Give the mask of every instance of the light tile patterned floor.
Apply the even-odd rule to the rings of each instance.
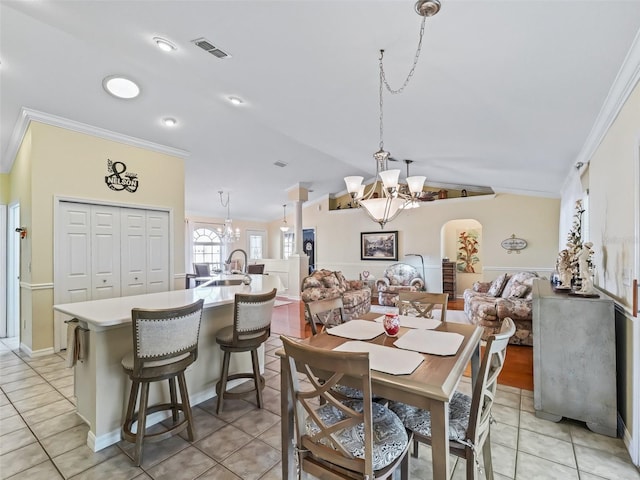
[[[281,342],[275,335],[267,343],[265,408],[259,411],[250,400],[226,401],[223,414],[215,416],[215,402],[210,400],[194,407],[198,436],[192,445],[181,436],[145,446],[142,467],[133,466],[128,455],[132,446],[124,442],[94,453],[86,446],[87,427],[74,412],[72,369],[65,369],[63,355],[58,355],[29,359],[20,353],[15,342],[3,340],[0,344],[0,478],[49,480],[59,478],[86,479],[210,479],[221,480],[280,479],[279,364],[274,352]],[[564,420],[555,424],[534,416],[532,392],[509,387],[500,387],[493,414],[496,420],[491,433],[495,480],[513,479],[522,480],[554,479],[563,480],[640,480],[640,472],[632,465],[622,440],[591,433],[582,423]],[[421,445],[419,459],[411,458],[410,470],[412,479],[431,479],[430,450]],[[454,480],[465,479],[464,462],[451,457]],[[463,379],[459,390],[470,392],[469,380]]]

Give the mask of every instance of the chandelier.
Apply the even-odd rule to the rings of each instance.
[[[422,192],[426,176],[406,176],[407,188],[399,188],[399,181],[400,169],[389,169],[388,164],[390,153],[384,150],[383,129],[383,86],[392,94],[402,93],[413,75],[420,55],[425,26],[426,18],[435,15],[440,9],[440,0],[419,0],[415,5],[416,12],[423,17],[420,28],[418,45],[414,58],[413,64],[405,80],[400,88],[392,89],[386,79],[383,63],[384,50],[380,50],[379,65],[379,149],[373,155],[376,162],[376,175],[374,181],[366,191],[362,176],[349,176],[344,178],[346,186],[354,204],[363,208],[370,218],[384,228],[385,224],[394,219],[405,209],[419,206],[418,197]],[[378,177],[382,183],[381,195],[377,193]],[[407,174],[410,161],[406,161],[407,165]]]
[[[280,229],[283,232],[288,232],[290,228],[286,220],[286,204],[283,204],[283,219]]]
[[[238,228],[233,229],[232,222],[230,215],[230,203],[229,194],[227,191],[226,197],[226,201],[224,201],[223,196],[223,191],[219,191],[220,199],[222,206],[227,208],[227,216],[224,222],[223,226],[218,228],[218,234],[220,238],[223,243],[232,243],[240,239],[240,229]]]

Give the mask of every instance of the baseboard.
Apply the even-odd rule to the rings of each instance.
[[[29,358],[35,358],[50,355],[56,353],[52,346],[44,349],[34,351],[26,345],[20,342],[20,351],[24,352]]]
[[[623,420],[620,414],[618,412],[617,417],[617,432],[618,436],[622,439],[625,445],[630,456],[636,467],[640,467],[640,459],[637,459],[633,452],[634,444],[632,437]]]
[[[95,453],[122,440],[121,429],[117,429],[96,437],[92,431],[89,431],[87,437],[87,446]],[[201,403],[217,396],[214,386],[210,388],[189,396],[190,404],[193,407]],[[160,411],[148,416],[146,423],[147,428],[166,419],[171,415],[171,411]],[[227,383],[227,390],[250,380],[243,379],[237,379]],[[263,368],[260,373],[264,373]]]

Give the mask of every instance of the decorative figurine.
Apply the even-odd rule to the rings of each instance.
[[[590,295],[594,293],[594,288],[592,274],[592,270],[590,267],[591,263],[591,256],[595,253],[592,249],[592,242],[585,242],[578,255],[579,274],[581,281],[581,287],[577,292],[584,295]]]
[[[564,249],[560,251],[557,259],[556,268],[558,272],[560,280],[560,285],[557,287],[560,289],[570,289],[571,287],[572,274],[571,259],[568,249]]]

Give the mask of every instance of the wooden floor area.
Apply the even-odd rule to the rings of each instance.
[[[533,390],[533,348],[526,346],[508,345],[505,365],[499,377],[499,384],[506,385],[527,390]],[[312,334],[310,328],[304,319],[304,307],[302,302],[296,301],[276,307],[275,306],[272,318],[272,333],[275,333],[298,338],[306,338]],[[463,299],[449,300],[448,309],[455,310],[463,310]],[[464,374],[469,376],[470,368]],[[280,300],[288,301],[284,297]]]

